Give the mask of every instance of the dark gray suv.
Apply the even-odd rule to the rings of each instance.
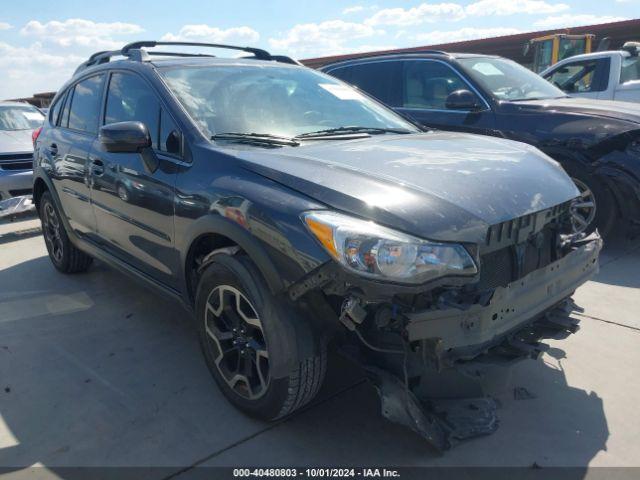
[[[207,365],[225,396],[241,410],[268,421],[286,416],[315,398],[325,373],[328,344],[334,345],[362,364],[381,394],[384,415],[417,431],[439,449],[448,448],[455,440],[493,431],[497,425],[494,403],[477,388],[487,367],[538,356],[545,348],[540,339],[569,335],[578,327],[567,315],[570,294],[597,270],[600,237],[571,234],[570,205],[579,192],[558,164],[531,146],[506,140],[459,133],[426,132],[339,80],[258,49],[230,47],[250,55],[234,59],[148,50],[164,42],[138,42],[118,51],[95,54],[58,93],[37,142],[34,192],[51,261],[63,273],[86,271],[95,257],[157,288],[163,295],[177,298],[193,313]],[[470,368],[474,371],[473,399],[444,387],[461,381]]]

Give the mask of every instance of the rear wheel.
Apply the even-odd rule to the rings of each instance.
[[[49,192],[45,192],[41,198],[39,211],[44,239],[49,256],[55,268],[64,273],[76,273],[86,271],[89,267],[93,260],[90,256],[76,248],[70,241],[58,211]]]
[[[232,404],[248,414],[266,420],[274,420],[290,414],[312,400],[318,392],[325,374],[326,364],[326,351],[302,318],[296,318],[290,307],[283,301],[274,297],[259,272],[250,260],[244,256],[234,257],[219,253],[201,275],[196,301],[196,317],[200,341],[207,364],[220,389]],[[307,351],[301,347],[305,337],[318,347]]]

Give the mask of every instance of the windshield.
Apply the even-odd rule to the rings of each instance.
[[[41,126],[44,120],[44,117],[39,110],[34,107],[28,106],[4,106],[0,105],[0,130],[32,130]]]
[[[469,75],[486,90],[491,92],[497,100],[507,100],[512,101],[566,97],[564,93],[538,75],[513,61],[499,58],[483,57],[472,57],[470,58],[459,58],[458,61]]]
[[[390,110],[336,79],[310,69],[283,66],[275,65],[224,65],[200,67],[183,67],[166,69],[162,72],[167,83],[205,135],[209,137],[227,132],[268,134],[289,137],[343,127],[360,127],[384,129],[400,129],[418,132],[417,128]]]

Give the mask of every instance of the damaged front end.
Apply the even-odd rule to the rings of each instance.
[[[602,241],[596,232],[588,237],[571,234],[570,206],[566,204],[490,227],[484,243],[475,247],[474,258],[479,267],[477,274],[469,278],[441,278],[419,286],[405,286],[385,284],[349,274],[333,263],[326,264],[288,290],[292,301],[311,293],[324,299],[344,327],[340,333],[342,350],[361,364],[380,395],[383,415],[390,420],[405,425],[422,436],[441,452],[461,440],[494,432],[498,426],[495,401],[484,393],[485,377],[497,367],[507,367],[522,359],[537,358],[548,348],[542,340],[563,338],[579,330],[578,321],[569,315],[575,307],[570,298],[575,290],[597,272]]]

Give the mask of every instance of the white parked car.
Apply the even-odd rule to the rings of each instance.
[[[580,96],[606,100],[614,100],[640,103],[640,42],[627,42],[621,50],[600,52],[578,55],[564,59],[540,73],[543,77],[571,96]]]

